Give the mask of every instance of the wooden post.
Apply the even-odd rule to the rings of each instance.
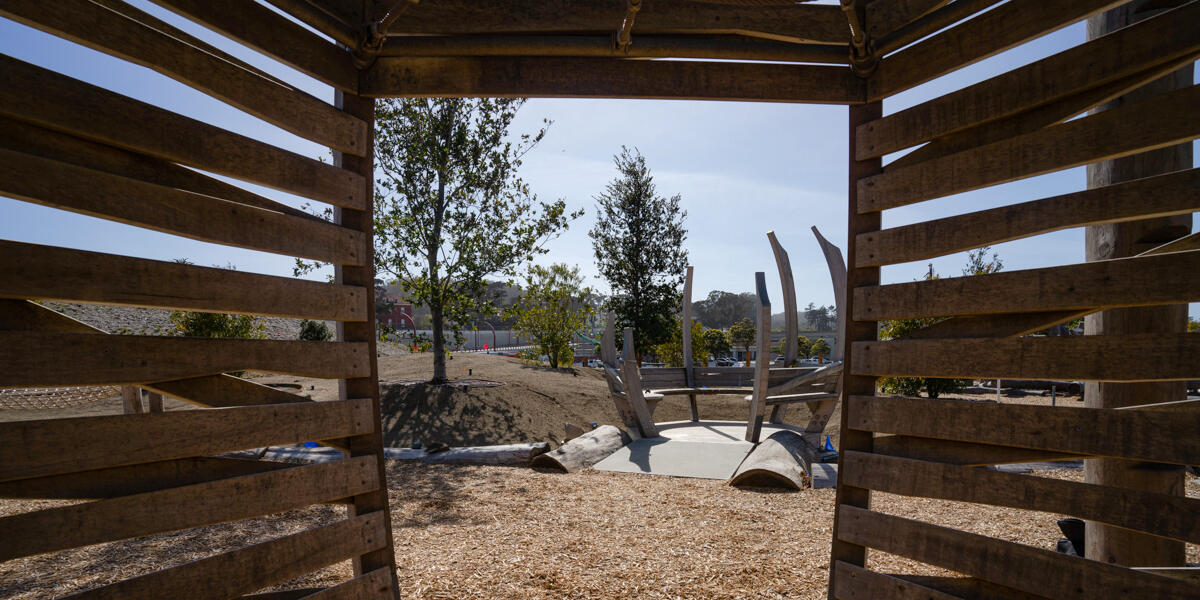
[[[133,386],[122,386],[121,389],[123,404],[124,414],[139,414],[143,413],[143,408],[140,389]]]
[[[626,397],[634,412],[643,437],[658,437],[658,432],[646,402],[641,383],[640,373],[633,338],[633,331],[631,327],[624,328],[622,373]]]
[[[785,249],[781,246],[772,230],[766,233],[776,261],[783,293],[785,321],[784,346],[784,367],[795,367],[798,360],[798,318],[794,279],[789,257]],[[787,405],[782,403],[774,406],[769,419],[771,423],[783,423],[786,416]]]
[[[850,106],[849,111],[849,189],[848,194],[847,265],[857,265],[856,236],[862,233],[877,231],[881,228],[881,212],[858,214],[858,180],[882,172],[882,160],[878,158],[856,162],[856,127],[882,117],[882,103],[877,101],[872,103]],[[847,399],[849,395],[874,396],[876,384],[875,377],[853,375],[852,352],[845,352],[839,401],[843,407],[840,420],[839,471],[847,451],[871,452],[873,448],[873,434],[868,431],[855,430],[850,427]],[[866,565],[866,550],[864,546],[839,540],[840,510],[835,509],[830,571],[829,600],[834,600],[836,566],[839,561],[862,567]],[[873,321],[853,321],[853,294],[847,292],[842,304],[846,315],[845,347],[849,348],[856,341],[873,341],[877,339],[877,323]],[[836,507],[847,506],[867,509],[870,505],[870,490],[843,484],[837,486]],[[880,285],[880,271],[879,267],[854,268],[847,272],[847,289],[852,291],[855,287]]]
[[[760,440],[762,423],[766,405],[766,398],[769,385],[770,351],[771,305],[766,291],[765,276],[764,272],[756,272],[756,290],[758,303],[756,337],[757,358],[755,362],[750,410],[745,437],[746,441],[757,444]]]
[[[146,390],[146,397],[148,408],[148,412],[153,413],[160,413],[164,411],[163,399],[163,395],[159,393]]]
[[[1089,521],[1086,525],[1085,556],[1090,559],[1133,567],[1169,567],[1185,565],[1185,546],[1182,542]],[[1086,257],[1089,262],[1132,256],[1152,247],[1190,234],[1192,217],[1187,214],[1178,216],[1086,227]],[[1105,458],[1085,460],[1085,481],[1090,483],[1184,496],[1184,469],[1178,466]],[[1117,335],[1139,333],[1178,333],[1186,330],[1187,304],[1107,310],[1085,317],[1085,335]],[[1192,167],[1192,144],[1187,143],[1087,166],[1088,188],[1094,188]],[[1180,400],[1187,396],[1182,382],[1140,383],[1109,383],[1087,382],[1084,405],[1093,408],[1115,408]],[[1139,0],[1090,18],[1088,22],[1088,39],[1093,39],[1156,14],[1156,10],[1137,11],[1157,3]],[[1193,66],[1189,66],[1097,108],[1092,113],[1116,108],[1193,84]]]
[[[374,100],[335,90],[335,103],[338,108],[366,122],[369,134],[364,158],[334,151],[334,165],[364,176],[366,207],[362,210],[335,207],[336,223],[364,233],[363,254],[366,258],[364,266],[358,267],[339,265],[335,266],[335,279],[338,284],[361,286],[367,291],[365,321],[337,322],[337,337],[338,341],[367,343],[370,375],[363,377],[339,380],[339,399],[368,398],[372,399],[373,433],[349,438],[349,457],[373,455],[378,457],[377,466],[380,488],[354,497],[351,506],[351,517],[376,512],[382,513],[388,543],[378,550],[355,558],[353,562],[356,577],[384,567],[391,573],[393,598],[399,600],[399,585],[396,579],[394,549],[391,538],[392,531],[384,457],[376,343],[377,339],[374,291],[373,209],[374,205],[373,173],[374,125]]]
[[[692,342],[691,335],[692,323],[691,312],[693,265],[687,265],[681,310],[682,350],[685,372],[685,386],[690,388],[694,387],[694,365],[692,359]],[[691,420],[695,422],[699,420],[696,394],[688,394]]]

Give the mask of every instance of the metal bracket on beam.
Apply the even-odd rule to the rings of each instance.
[[[641,0],[628,0],[626,14],[614,38],[614,46],[617,50],[627,52],[632,43],[632,37],[631,32],[634,25],[636,15],[641,6]]]
[[[862,24],[863,16],[857,0],[840,0],[841,7],[847,18],[851,34],[850,55],[850,65],[855,74],[863,78],[870,76],[878,65],[879,60],[875,48],[874,43],[868,36]]]
[[[370,15],[358,34],[358,45],[353,54],[355,65],[360,69],[364,69],[370,66],[375,60],[387,39],[387,31],[396,20],[411,7],[417,5],[420,0],[394,0],[386,11],[381,14],[377,11]]]

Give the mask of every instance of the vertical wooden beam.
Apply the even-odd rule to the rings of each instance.
[[[146,397],[148,408],[148,412],[153,413],[160,413],[164,411],[163,396],[161,393],[153,392],[147,389],[146,393]]]
[[[633,328],[625,327],[623,332],[622,371],[626,399],[631,406],[637,420],[642,437],[658,437],[659,435],[645,399],[633,338]]]
[[[784,348],[784,367],[793,367],[797,365],[798,359],[798,312],[793,273],[788,254],[778,241],[773,230],[768,232],[767,236],[775,258],[782,288],[785,319]],[[773,405],[769,421],[773,423],[783,423],[786,416],[787,403]]]
[[[122,386],[121,389],[123,404],[124,414],[141,414],[143,411],[143,407],[140,388],[132,386]]]
[[[692,323],[691,312],[693,269],[693,265],[687,265],[682,300],[681,315],[682,352],[685,371],[685,387],[694,387],[694,367],[692,359],[692,342],[691,335]],[[691,420],[695,422],[699,420],[696,394],[688,394]]]
[[[1085,556],[1090,559],[1132,567],[1169,567],[1185,565],[1185,546],[1183,542],[1090,521],[1086,523]],[[1134,256],[1149,246],[1166,243],[1191,233],[1192,214],[1086,227],[1086,260],[1092,261]],[[1108,458],[1085,460],[1085,482],[1184,496],[1184,470],[1178,466]],[[1187,304],[1117,309],[1099,312],[1085,317],[1085,333],[1091,335],[1117,335],[1137,333],[1180,333],[1186,330]],[[1086,170],[1089,189],[1193,167],[1192,143],[1179,145],[1089,165]],[[1116,408],[1181,400],[1187,397],[1183,382],[1147,383],[1109,383],[1087,382],[1085,390],[1085,406],[1093,408]],[[1088,40],[1094,39],[1160,12],[1154,7],[1165,3],[1139,0],[1090,18],[1087,27]],[[1194,68],[1190,65],[1097,108],[1092,113],[1108,110],[1192,85]]]
[[[857,180],[883,172],[881,158],[856,161],[856,130],[858,126],[882,117],[882,102],[876,102],[849,107],[849,141],[848,224],[847,233],[848,265],[856,265],[857,251],[855,241],[858,235],[879,230],[881,226],[881,212],[857,214]],[[876,384],[875,377],[852,376],[852,356],[847,352],[843,366],[839,401],[843,408],[841,415],[839,452],[843,457],[847,451],[871,452],[873,448],[873,436],[871,432],[851,429],[846,399],[851,395],[874,396]],[[880,281],[880,270],[877,266],[849,269],[847,276],[847,290],[842,301],[847,323],[843,347],[849,347],[853,341],[873,341],[877,339],[877,325],[875,321],[853,321],[853,289],[857,287],[878,285]],[[834,568],[839,561],[861,567],[866,565],[866,547],[839,540],[840,510],[835,510],[829,589],[829,600],[834,600],[835,578],[837,574]],[[870,493],[868,489],[841,484],[837,486],[836,504],[864,508],[870,507]],[[839,457],[839,470],[843,467]]]
[[[374,289],[373,208],[374,100],[335,90],[335,103],[338,108],[366,122],[369,130],[366,155],[361,157],[334,151],[334,165],[363,176],[366,207],[362,210],[334,207],[337,224],[364,233],[364,245],[361,256],[367,257],[363,266],[336,265],[335,280],[338,284],[362,286],[371,291],[367,295],[367,320],[359,322],[337,322],[337,339],[342,341],[365,342],[368,347],[370,371],[366,377],[339,380],[339,399],[371,398],[374,423],[373,433],[347,438],[349,457],[373,455],[378,457],[377,464],[380,489],[353,497],[351,508],[352,517],[377,512],[382,513],[387,544],[380,549],[358,557],[353,562],[356,577],[381,568],[391,571],[393,599],[399,600],[399,588],[395,573],[395,562],[384,458],[376,341],[377,340]]]
[[[745,440],[755,444],[760,441],[761,431],[769,385],[771,316],[771,305],[766,291],[765,276],[764,272],[756,272],[757,318],[756,334],[757,340],[757,354],[753,375],[753,389],[747,426]]]

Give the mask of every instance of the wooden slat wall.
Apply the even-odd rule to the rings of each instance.
[[[338,103],[324,101],[120,0],[70,0],[48,3],[19,0],[0,6],[1,16],[153,70],[337,154],[332,165],[10,57],[0,55],[0,193],[10,198],[217,244],[330,262],[338,269],[338,283],[315,282],[0,239],[0,387],[119,384],[140,387],[193,403],[195,410],[0,423],[0,497],[78,499],[86,502],[0,518],[0,561],[272,514],[321,503],[347,503],[350,515],[331,524],[77,593],[82,598],[238,598],[341,561],[354,560],[356,576],[327,590],[301,590],[299,596],[397,598],[376,377],[371,230],[373,101],[355,96],[359,78],[350,53],[257,3],[165,0],[158,3],[340,90]],[[338,341],[250,340],[110,335],[31,301],[48,300],[337,321]],[[313,440],[344,449],[346,459],[304,466],[220,457],[213,454]],[[341,400],[322,403],[223,374],[234,371],[275,372],[340,380]],[[340,218],[332,223],[204,172],[258,184],[333,207]]]
[[[1055,324],[1109,308],[1176,305],[1200,300],[1194,238],[1155,240],[1130,258],[880,286],[879,267],[932,258],[1065,229],[1185,214],[1200,210],[1198,170],[1193,168],[1040,199],[1014,197],[1006,206],[927,217],[924,221],[881,230],[881,215],[891,209],[1200,138],[1200,86],[1185,87],[1069,120],[1191,63],[1200,55],[1200,1],[1154,4],[1145,20],[1043,59],[887,115],[868,105],[851,108],[849,211],[850,313],[838,491],[829,598],[1200,598],[1200,584],[949,528],[871,510],[871,493],[878,492],[1020,509],[1051,527],[1059,514],[1195,545],[1200,535],[1200,502],[1181,495],[993,471],[978,467],[1006,463],[1104,458],[1136,460],[1162,471],[1200,462],[1200,403],[1178,400],[1167,413],[1151,406],[1108,409],[875,396],[877,377],[892,376],[1143,382],[1200,379],[1200,334],[1164,333],[1051,337],[1031,334]],[[885,56],[868,82],[868,100],[880,100],[1120,4],[1109,0],[1009,1]],[[867,32],[888,37],[940,3],[910,0],[875,0],[867,5]],[[963,578],[919,577],[871,571],[870,548],[958,572]],[[899,340],[877,341],[877,322],[914,317],[936,322]],[[879,157],[919,146],[916,150],[883,166]]]

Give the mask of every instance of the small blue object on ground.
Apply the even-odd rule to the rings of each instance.
[[[831,438],[828,434],[826,437],[825,444],[823,450],[831,450],[829,451],[837,450],[832,446],[831,442]]]
[[[317,442],[313,441],[309,441],[304,443],[304,447],[309,448],[316,448],[320,446]]]

